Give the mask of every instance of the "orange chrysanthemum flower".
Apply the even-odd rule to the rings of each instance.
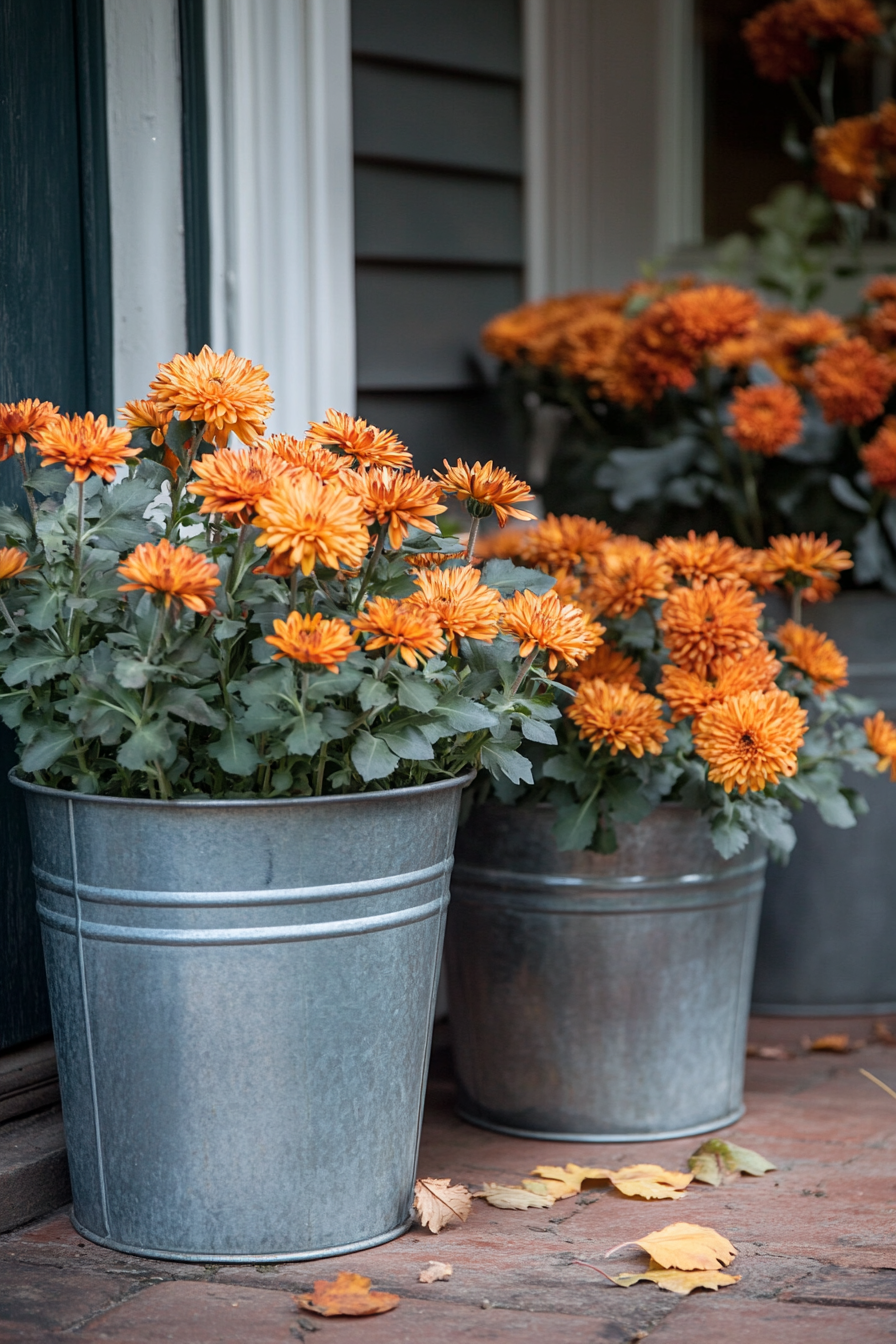
[[[205,454],[194,463],[194,473],[199,479],[188,484],[187,491],[202,498],[201,514],[222,514],[239,527],[249,522],[261,498],[265,494],[273,480],[288,473],[290,469],[284,460],[266,446],[262,445],[252,449],[236,451],[221,449]]]
[[[519,554],[524,561],[552,574],[565,573],[581,565],[588,569],[593,568],[606,543],[613,537],[613,532],[604,522],[580,516],[548,514],[545,519],[523,533]]]
[[[517,592],[504,603],[503,628],[520,640],[520,655],[525,658],[538,649],[548,653],[548,670],[553,671],[561,659],[572,667],[589,655],[601,644],[604,627],[597,623],[590,623],[580,609],[572,605],[563,605],[553,590],[541,595],[526,590]]]
[[[350,459],[334,452],[308,438],[301,440],[288,434],[276,434],[264,441],[264,445],[291,467],[310,471],[321,480],[330,481],[336,478],[344,478],[354,474]]]
[[[432,612],[408,601],[402,602],[392,598],[377,596],[369,601],[364,610],[353,621],[356,630],[369,635],[366,645],[367,649],[390,648],[392,654],[397,652],[406,664],[412,668],[445,650],[445,644],[439,623]]]
[[[816,160],[816,173],[819,184],[832,199],[840,202],[860,204],[864,209],[872,209],[881,186],[882,172],[879,157],[879,135],[875,118],[871,116],[858,116],[840,119],[832,126],[817,126],[812,137]]]
[[[764,570],[770,582],[783,584],[788,591],[802,590],[805,601],[828,600],[838,591],[837,575],[853,566],[849,551],[839,549],[840,541],[828,542],[826,533],[816,538],[814,533],[783,535],[771,538],[764,554]]]
[[[863,290],[862,295],[868,302],[877,304],[889,301],[896,301],[896,276],[884,275],[876,276]]]
[[[610,683],[598,679],[584,682],[579,686],[576,699],[565,713],[579,728],[579,736],[597,748],[607,743],[611,756],[626,749],[639,759],[646,752],[658,756],[668,735],[668,727],[662,720],[662,702],[652,695],[640,693],[629,686]]]
[[[859,452],[859,456],[869,476],[872,486],[883,490],[892,496],[896,496],[896,416],[887,416],[875,435]]]
[[[675,664],[705,677],[711,673],[719,658],[745,655],[762,643],[758,622],[763,606],[749,589],[723,581],[710,579],[700,588],[681,587],[674,590],[666,600],[658,623],[671,658]]]
[[[445,505],[440,504],[441,490],[438,484],[413,470],[401,471],[386,467],[375,467],[352,475],[344,484],[361,502],[367,524],[386,528],[390,548],[395,551],[400,548],[411,527],[430,533],[438,533],[438,527],[430,518],[446,511]]]
[[[419,591],[406,599],[409,604],[413,604],[429,612],[435,617],[448,640],[451,653],[457,654],[459,638],[467,638],[491,643],[498,634],[503,605],[500,593],[481,582],[481,574],[475,568],[465,566],[450,569],[419,572],[415,580]]]
[[[818,56],[808,40],[819,42],[859,40],[882,32],[881,20],[870,0],[778,0],[745,22],[742,31],[759,76],[779,83],[806,75],[814,68]]]
[[[477,535],[475,546],[475,559],[477,563],[483,563],[490,559],[519,559],[532,529],[524,526],[510,524],[504,528],[484,533],[480,531]]]
[[[769,457],[777,456],[783,449],[800,442],[803,423],[803,406],[798,393],[791,385],[754,386],[735,389],[730,405],[733,424],[725,431],[743,450]]]
[[[0,403],[0,462],[7,460],[14,452],[20,454],[25,452],[27,440],[46,427],[48,423],[58,415],[58,407],[49,402],[42,402],[35,399],[27,399],[14,403]]]
[[[864,727],[869,746],[878,756],[877,770],[882,773],[889,767],[891,780],[896,782],[896,725],[889,721],[882,710],[878,710],[875,715],[864,719]]]
[[[461,550],[454,552],[415,552],[411,558],[415,569],[429,569],[438,568],[448,560],[462,559],[465,553]]]
[[[320,612],[304,616],[292,610],[285,620],[275,619],[273,623],[275,634],[264,638],[279,651],[272,655],[273,660],[280,660],[285,656],[305,666],[316,665],[325,666],[331,673],[339,673],[339,667],[357,646],[355,636],[347,623],[338,619],[325,619]]]
[[[673,581],[672,570],[661,554],[648,544],[635,537],[616,537],[605,546],[600,556],[600,567],[583,595],[583,601],[593,607],[596,613],[610,617],[630,618],[649,600],[664,597]]]
[[[720,538],[717,532],[713,531],[698,537],[694,530],[690,530],[686,538],[661,537],[656,543],[656,551],[677,577],[690,584],[700,583],[710,578],[723,579],[734,582],[745,579],[752,553],[748,549],[740,547],[730,537]]]
[[[666,300],[668,311],[680,341],[692,355],[698,355],[723,341],[749,333],[754,325],[760,309],[759,302],[754,293],[729,284],[711,283],[681,290]]]
[[[863,337],[853,337],[824,350],[818,357],[812,370],[811,385],[828,423],[842,422],[848,425],[859,425],[881,414],[887,397],[896,377],[896,371]]]
[[[736,787],[742,795],[748,791],[761,791],[769,784],[777,784],[780,777],[790,778],[797,773],[797,752],[805,736],[807,716],[796,698],[780,690],[753,692],[732,696],[706,709],[693,726],[694,749],[709,765],[708,780],[720,784],[728,794]]]
[[[322,445],[332,444],[338,446],[360,466],[402,467],[411,465],[411,455],[393,432],[379,429],[360,418],[355,418],[331,408],[327,411],[324,423],[311,422],[309,429],[309,440]]]
[[[561,681],[573,688],[577,688],[583,681],[600,680],[612,685],[625,685],[636,691],[645,691],[645,685],[639,676],[640,668],[638,662],[610,644],[602,643],[592,654],[573,669],[569,669],[562,674]]]
[[[445,473],[435,472],[445,494],[455,494],[459,501],[465,501],[467,509],[473,517],[482,518],[494,512],[501,528],[510,517],[526,521],[534,519],[534,515],[514,507],[520,502],[534,498],[528,485],[501,467],[495,467],[491,461],[482,465],[478,461],[471,467],[459,459],[454,468],[444,459]]]
[[[159,365],[159,374],[149,385],[159,406],[177,412],[180,419],[204,423],[203,439],[225,449],[230,433],[234,433],[241,442],[251,446],[264,434],[266,420],[273,408],[274,399],[267,382],[267,371],[246,358],[238,358],[231,349],[221,356],[205,345],[198,355],[177,355],[166,364]]]
[[[164,596],[164,604],[166,608],[176,601],[205,616],[214,609],[215,601],[214,589],[220,586],[218,566],[186,545],[174,547],[163,537],[157,544],[142,543],[118,566],[118,572],[130,581],[119,586],[119,591],[142,590]]]
[[[847,686],[848,661],[833,641],[810,626],[802,626],[791,620],[778,629],[776,637],[785,649],[784,661],[794,666],[811,681],[816,694],[823,698],[830,691]]]
[[[43,465],[61,463],[73,475],[76,482],[85,482],[93,472],[109,483],[114,480],[117,468],[123,465],[127,459],[139,455],[140,449],[130,446],[130,431],[108,425],[105,414],[95,418],[90,411],[83,417],[77,415],[55,417],[33,435]]]
[[[671,707],[673,723],[687,717],[697,718],[712,705],[734,695],[757,691],[764,692],[771,690],[781,665],[766,644],[743,656],[735,658],[729,657],[716,660],[714,681],[694,672],[667,664],[662,667],[663,676],[656,689]]]
[[[259,500],[254,523],[262,530],[255,545],[268,547],[279,559],[309,575],[318,561],[330,569],[337,569],[342,565],[351,568],[359,566],[367,552],[370,540],[360,502],[336,482],[325,483],[308,471],[294,471],[271,481],[266,494]]]
[[[124,418],[129,429],[152,428],[151,442],[156,446],[162,446],[170,423],[174,413],[173,407],[161,407],[151,398],[128,401],[123,408],[119,408],[118,414]]]
[[[8,580],[22,572],[28,564],[28,558],[27,553],[16,547],[0,547],[0,582]]]

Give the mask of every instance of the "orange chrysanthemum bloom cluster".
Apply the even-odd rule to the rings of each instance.
[[[705,677],[714,672],[721,658],[746,655],[762,644],[758,623],[763,608],[751,590],[729,582],[709,579],[700,588],[678,587],[666,599],[658,624],[673,663]]]
[[[580,683],[575,701],[566,710],[567,716],[579,727],[579,736],[597,748],[608,744],[612,756],[626,749],[639,759],[646,752],[658,756],[668,735],[668,727],[662,718],[662,702],[654,696],[634,690],[631,686],[595,679]]]
[[[166,609],[174,600],[205,616],[214,610],[215,600],[214,589],[219,588],[218,567],[187,545],[174,547],[163,537],[157,544],[143,543],[137,546],[119,567],[117,572],[130,581],[119,586],[119,591],[132,591],[141,590],[163,596]]]
[[[848,661],[833,641],[810,626],[804,626],[790,620],[778,629],[776,637],[785,649],[784,662],[792,665],[812,682],[813,689],[822,699],[830,691],[845,687],[848,683]]]
[[[736,788],[740,794],[763,790],[767,784],[778,784],[780,777],[789,778],[797,773],[797,752],[803,741],[807,725],[807,715],[796,698],[779,689],[767,692],[753,691],[729,697],[709,707],[694,723],[693,736],[695,750],[709,765],[708,778],[729,793]]]
[[[663,676],[656,688],[670,706],[673,722],[689,717],[698,718],[710,705],[719,703],[730,696],[756,691],[765,692],[772,689],[782,666],[764,642],[751,652],[741,657],[722,657],[716,660],[713,677],[709,678],[687,669],[666,664],[662,669]]]
[[[264,441],[264,445],[291,467],[310,471],[322,481],[330,481],[350,475],[352,471],[350,459],[334,452],[308,438],[301,440],[293,436],[284,434],[277,434]]]
[[[343,566],[354,568],[360,565],[368,550],[370,538],[360,501],[342,488],[337,481],[325,483],[309,471],[296,470],[271,481],[266,492],[259,500],[254,522],[261,530],[255,545],[269,548],[276,559],[289,569],[299,567],[304,575],[310,574],[317,562],[335,570]]]
[[[816,360],[811,373],[811,386],[822,408],[825,420],[829,423],[840,421],[847,425],[859,425],[882,414],[886,399],[896,379],[896,369],[862,337],[857,336],[838,343],[823,351]]]
[[[34,433],[34,440],[43,465],[60,464],[74,476],[75,482],[84,483],[93,472],[109,483],[114,480],[117,468],[125,464],[128,459],[139,455],[140,449],[130,446],[130,431],[107,425],[106,415],[95,417],[88,411],[85,416],[56,416]]]
[[[872,486],[896,497],[896,416],[887,416],[875,435],[859,452],[859,456],[869,476]]]
[[[468,511],[475,518],[484,518],[495,512],[500,528],[505,525],[509,517],[530,521],[535,515],[515,507],[520,503],[534,498],[529,486],[504,468],[495,467],[490,460],[483,465],[477,461],[472,467],[459,459],[455,467],[444,460],[445,472],[435,472],[445,494],[454,494],[458,500],[465,503]]]
[[[124,419],[129,429],[152,429],[151,442],[156,446],[163,446],[167,431],[174,414],[174,407],[161,407],[153,398],[130,400],[118,412]]]
[[[273,480],[288,473],[290,469],[285,461],[264,444],[247,450],[235,451],[224,448],[204,455],[194,463],[193,471],[199,479],[188,484],[187,490],[203,499],[199,514],[222,514],[235,524],[241,526],[249,522],[259,502]]]
[[[605,545],[614,535],[604,522],[575,515],[559,515],[548,514],[546,518],[520,535],[518,554],[523,562],[555,575],[570,573],[581,566],[587,571],[593,570]]]
[[[732,424],[726,431],[741,449],[768,457],[778,456],[783,450],[800,442],[803,423],[803,406],[798,393],[791,385],[754,386],[735,389],[730,405]]]
[[[447,551],[431,552],[416,552],[413,556],[413,564],[415,569],[427,569],[438,568],[448,561],[462,559],[465,553],[461,550],[454,552]]]
[[[612,617],[630,618],[650,600],[664,597],[673,582],[672,570],[660,553],[648,544],[635,537],[621,536],[607,542],[599,554],[599,567],[582,595],[582,602],[597,614]]]
[[[809,42],[860,40],[883,32],[881,20],[870,0],[778,0],[744,22],[742,32],[759,76],[778,83],[810,74],[817,63],[817,51]]]
[[[485,533],[478,532],[475,544],[475,558],[477,563],[483,563],[490,559],[521,559],[531,528],[510,524],[504,528]]]
[[[537,650],[548,653],[548,669],[553,672],[561,660],[571,667],[590,655],[602,642],[604,627],[596,623],[590,623],[579,608],[571,604],[563,605],[554,591],[539,595],[527,590],[517,592],[504,603],[503,628],[520,641],[520,654],[524,659]]]
[[[781,584],[790,592],[802,590],[803,599],[810,602],[830,600],[839,589],[838,574],[854,566],[849,552],[839,549],[839,541],[829,542],[825,533],[816,538],[815,533],[787,535],[783,534],[770,539],[768,546],[762,554],[762,568],[768,581],[774,584]]]
[[[482,582],[479,571],[469,566],[419,572],[415,581],[418,591],[405,601],[430,613],[436,620],[447,638],[450,651],[455,655],[458,651],[458,640],[464,637],[491,643],[498,634],[503,605],[500,594]]]
[[[158,409],[175,411],[180,419],[204,424],[202,439],[224,449],[232,432],[245,445],[254,445],[264,434],[266,420],[273,409],[274,399],[267,381],[267,371],[249,360],[238,358],[231,349],[220,356],[205,345],[198,355],[178,355],[166,364],[160,365],[158,375],[150,384]]]
[[[877,770],[882,773],[889,767],[891,780],[896,782],[896,725],[889,721],[882,710],[878,710],[874,716],[865,718],[864,727],[869,746],[878,756]]]
[[[569,687],[576,688],[586,681],[598,679],[610,684],[627,686],[637,691],[645,691],[645,685],[639,676],[640,668],[636,660],[607,643],[602,643],[591,655],[573,669],[569,669],[562,674],[561,679]]]
[[[378,596],[369,601],[363,611],[353,621],[355,629],[370,636],[366,642],[367,649],[390,648],[390,656],[396,652],[408,666],[412,668],[445,650],[440,624],[432,612],[408,601],[403,602],[392,598]]]
[[[412,461],[411,455],[393,432],[378,429],[361,418],[355,418],[331,408],[327,412],[323,423],[311,422],[308,438],[312,443],[337,446],[360,467],[399,467],[410,466]]]
[[[27,399],[14,403],[0,403],[0,462],[7,460],[14,452],[20,454],[24,453],[29,438],[33,439],[37,432],[45,428],[58,414],[59,408],[51,403],[32,399]]]
[[[762,307],[755,325],[748,335],[723,341],[710,352],[710,361],[721,368],[747,370],[753,363],[764,362],[781,381],[799,387],[807,387],[806,364],[818,350],[846,339],[846,328],[840,320],[822,310],[800,313],[791,309]]]
[[[286,620],[275,619],[273,623],[275,633],[264,640],[279,651],[272,655],[273,660],[280,660],[285,656],[304,666],[321,665],[333,673],[339,673],[339,665],[356,649],[356,640],[349,625],[344,621],[337,619],[327,619],[319,612],[304,616],[294,611],[289,613]]]
[[[753,554],[727,537],[720,538],[717,532],[713,531],[698,537],[692,528],[686,538],[661,537],[656,543],[656,551],[670,568],[676,577],[691,585],[701,583],[710,578],[735,582],[746,581]]]
[[[396,551],[400,548],[411,527],[430,533],[438,533],[438,527],[430,518],[446,511],[445,506],[439,503],[441,492],[438,484],[413,470],[402,471],[387,467],[374,467],[355,473],[345,479],[345,487],[358,498],[362,506],[366,523],[386,529],[390,548]]]
[[[28,564],[28,558],[27,553],[16,547],[0,547],[0,582],[7,581],[22,572]]]
[[[813,136],[818,181],[827,194],[835,201],[857,204],[868,210],[873,209],[884,185],[896,173],[896,102],[887,99],[874,114],[840,119],[831,127],[818,126]]]

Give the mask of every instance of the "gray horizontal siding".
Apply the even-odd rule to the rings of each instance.
[[[352,40],[355,53],[385,55],[513,78],[520,78],[520,18],[517,0],[412,0],[352,0]]]
[[[451,391],[422,393],[406,392],[363,393],[359,397],[359,413],[372,423],[390,428],[412,449],[416,468],[427,475],[442,467],[445,459],[452,463],[460,457],[469,461],[493,459],[521,473],[524,469],[523,459],[509,437],[507,419],[502,413],[494,387],[482,386]]]

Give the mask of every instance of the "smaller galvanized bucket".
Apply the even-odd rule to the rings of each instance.
[[[491,803],[477,809],[458,835],[446,945],[451,1023],[461,1117],[481,1126],[522,1137],[597,1142],[660,1139],[697,1134],[731,1124],[743,1114],[743,1075],[750,994],[766,858],[758,842],[727,863],[713,849],[706,820],[678,804],[663,805],[637,826],[619,828],[619,849],[614,855],[557,851],[552,838],[553,809],[546,805],[515,809]]]
[[[418,787],[351,796],[266,801],[194,800],[171,802],[91,797],[15,782],[26,791],[74,1200],[72,1221],[80,1233],[104,1246],[145,1256],[208,1262],[304,1260],[363,1249],[396,1237],[409,1225],[431,1033],[460,795],[469,777]]]

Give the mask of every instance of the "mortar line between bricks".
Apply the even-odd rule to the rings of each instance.
[[[145,1280],[136,1286],[134,1290],[95,1312],[89,1313],[82,1318],[68,1326],[58,1332],[61,1336],[75,1333],[91,1322],[111,1312],[120,1306],[135,1299],[142,1292],[155,1285],[155,1283],[168,1281],[163,1279]]]

